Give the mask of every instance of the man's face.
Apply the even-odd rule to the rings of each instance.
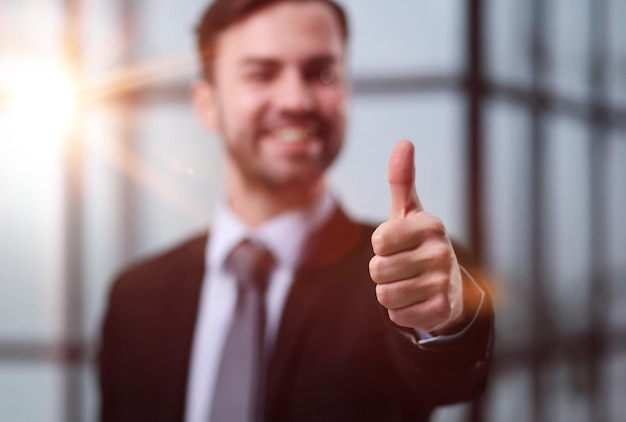
[[[345,46],[338,22],[329,7],[319,2],[312,1],[303,3],[283,2],[263,9],[223,32],[218,40],[213,83],[205,83],[207,97],[204,120],[221,133],[226,146],[228,170],[245,183],[259,184],[272,189],[305,188],[318,182],[337,155],[343,142],[346,117],[347,85],[345,78]]]

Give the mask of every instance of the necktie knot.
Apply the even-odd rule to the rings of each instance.
[[[269,274],[273,269],[275,265],[275,261],[270,251],[263,245],[246,239],[237,245],[231,253],[227,261],[227,266],[235,275],[240,286],[246,288],[253,288],[264,294],[268,284]]]

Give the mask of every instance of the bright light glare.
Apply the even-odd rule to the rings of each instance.
[[[70,79],[60,60],[26,57],[5,57],[0,58],[0,129],[0,198],[14,198],[14,204],[23,203],[36,208],[41,206],[36,204],[49,204],[59,200],[59,181],[62,174],[63,155],[66,150],[69,125],[75,111],[75,92]]]
[[[24,128],[36,126],[40,131],[55,132],[62,130],[70,123],[74,115],[76,107],[75,90],[67,73],[61,65],[54,63],[40,63],[32,61],[31,62],[15,63],[11,72],[4,78],[8,82],[9,100],[9,109],[12,122],[16,127]]]

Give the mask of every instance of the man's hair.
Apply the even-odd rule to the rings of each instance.
[[[331,0],[215,0],[206,10],[196,28],[196,34],[197,50],[202,68],[204,78],[213,82],[214,72],[214,67],[218,38],[225,30],[261,9],[277,3],[286,2],[319,2],[328,5],[336,17],[345,42],[348,38],[348,24],[346,14],[341,6]]]

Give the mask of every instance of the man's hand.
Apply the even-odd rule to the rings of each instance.
[[[375,255],[371,260],[369,265],[370,275],[377,285],[376,290],[377,299],[388,310],[390,319],[400,326],[416,328],[433,333],[446,332],[446,328],[454,327],[462,317],[463,309],[462,277],[457,259],[443,223],[437,217],[424,212],[415,188],[414,148],[411,142],[403,140],[395,145],[389,161],[388,176],[391,194],[390,219],[376,229],[372,236],[372,244]]]

